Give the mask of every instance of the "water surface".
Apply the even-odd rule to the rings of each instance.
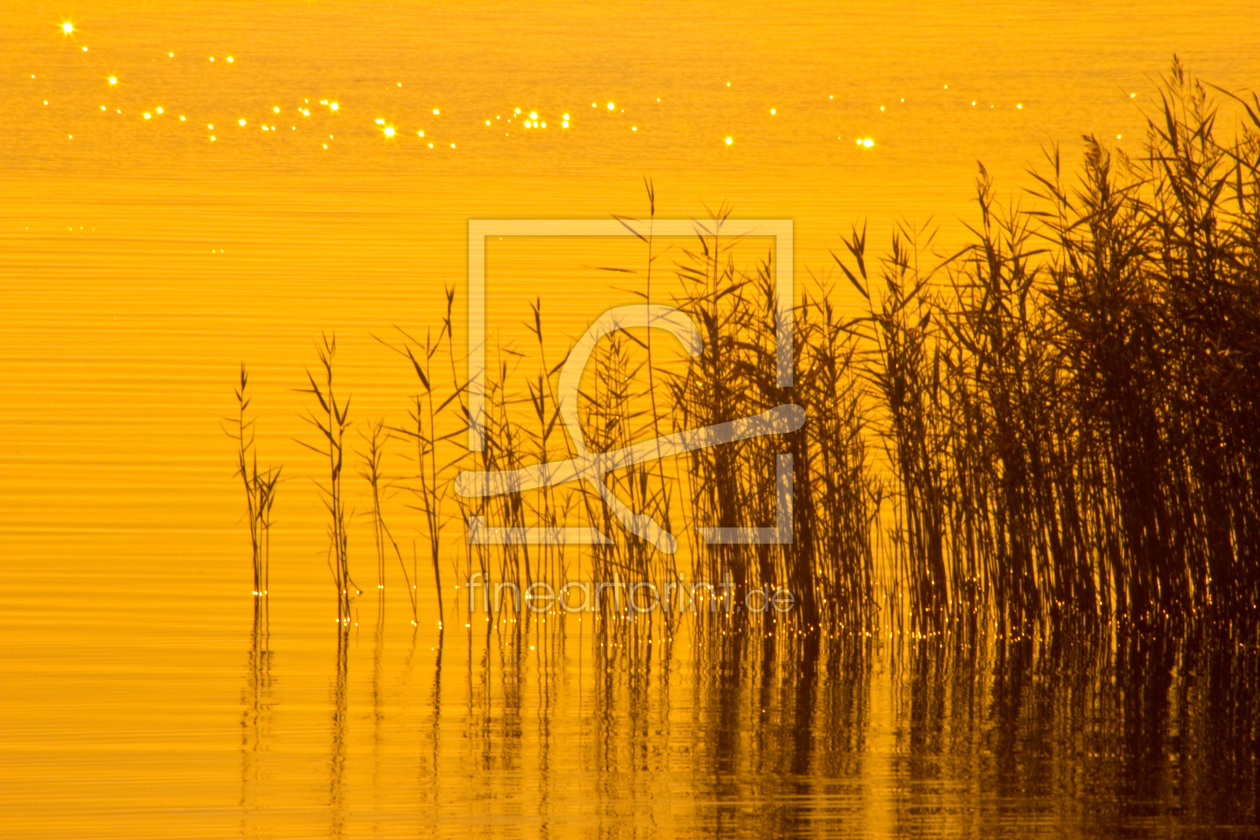
[[[399,589],[361,598],[347,634],[337,631],[314,457],[297,445],[302,378],[321,330],[337,330],[341,376],[361,418],[400,416],[412,387],[406,367],[373,337],[398,324],[419,334],[438,321],[446,285],[464,289],[466,220],[479,217],[603,218],[647,213],[642,177],[655,181],[658,216],[703,217],[727,201],[738,217],[795,220],[797,288],[831,280],[829,249],[866,218],[877,246],[897,219],[938,224],[943,244],[960,238],[980,160],[1014,198],[1054,143],[1075,163],[1084,133],[1136,151],[1160,74],[1176,51],[1194,72],[1231,90],[1260,83],[1260,20],[1249,3],[927,4],[694,3],[675,8],[236,2],[104,2],[8,9],[0,46],[0,549],[7,584],[0,594],[0,832],[13,837],[530,835],[1248,835],[1257,821],[1255,632],[1059,635],[1051,642],[734,637],[682,627],[599,630],[575,619],[523,626],[451,621],[439,636],[433,592],[424,590],[417,630]],[[221,432],[240,360],[251,363],[262,451],[290,475],[277,504],[270,609],[256,617],[231,442]],[[505,246],[492,279],[512,313],[540,282],[584,283],[581,294],[548,293],[560,344],[579,329],[591,300],[624,294],[592,265],[633,263],[641,254]],[[405,493],[390,494],[386,508],[404,542],[421,537]],[[368,523],[354,519],[351,567],[371,576]]]

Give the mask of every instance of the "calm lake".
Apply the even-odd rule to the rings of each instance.
[[[651,178],[657,218],[792,219],[796,290],[832,286],[842,306],[859,303],[829,254],[864,221],[876,252],[901,221],[945,253],[974,222],[977,161],[993,175],[1004,203],[1034,205],[1023,192],[1057,143],[1068,171],[1080,162],[1086,133],[1137,155],[1174,52],[1196,76],[1234,92],[1260,88],[1260,17],[1253,3],[821,3],[555,4],[84,0],[6,8],[0,39],[0,618],[0,837],[778,836],[1257,836],[1260,832],[1260,643],[1255,630],[1060,630],[1044,640],[839,634],[834,638],[656,620],[597,622],[588,615],[491,622],[467,611],[463,523],[443,527],[444,630],[430,571],[419,562],[417,624],[400,578],[355,600],[349,626],[338,625],[318,456],[303,447],[306,375],[322,332],[337,333],[340,388],[353,397],[355,452],[370,417],[401,423],[416,385],[409,364],[377,339],[440,331],[447,287],[455,288],[455,340],[467,337],[468,220],[645,218]],[[503,348],[525,348],[530,301],[538,297],[550,327],[546,356],[554,363],[601,309],[636,299],[614,268],[640,270],[645,254],[632,237],[487,245],[487,330]],[[224,434],[242,359],[249,364],[260,460],[285,466],[273,519],[269,598],[256,610],[234,442]],[[385,511],[404,555],[426,538],[401,447],[387,454]],[[368,493],[356,460],[347,471],[350,569],[361,586],[375,575]],[[678,238],[661,243],[663,265],[693,245]]]

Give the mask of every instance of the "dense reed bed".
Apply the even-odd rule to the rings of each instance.
[[[859,367],[878,399],[878,424],[894,477],[896,580],[904,585],[909,616],[927,626],[992,610],[1002,626],[1018,630],[1064,616],[1148,621],[1164,616],[1253,614],[1260,599],[1260,495],[1260,413],[1260,102],[1237,99],[1246,119],[1229,141],[1218,140],[1217,112],[1206,90],[1175,64],[1161,91],[1162,112],[1150,121],[1145,153],[1132,159],[1087,136],[1084,167],[1074,180],[1065,178],[1057,149],[1048,154],[1049,171],[1037,173],[1031,211],[1000,207],[982,168],[977,193],[980,214],[972,245],[955,258],[923,270],[919,248],[901,231],[889,253],[868,269],[862,236],[849,238],[844,272],[869,302]]]
[[[598,343],[580,397],[583,446],[601,453],[794,405],[805,412],[804,426],[620,468],[604,479],[617,500],[679,537],[679,553],[663,552],[623,528],[604,496],[581,484],[481,497],[455,497],[452,483],[460,470],[507,470],[574,457],[556,393],[564,359],[549,358],[542,301],[534,303],[528,327],[537,342],[529,373],[516,350],[486,348],[484,450],[468,453],[469,391],[454,337],[455,292],[449,290],[438,336],[382,338],[410,368],[417,387],[406,421],[386,428],[415,468],[397,481],[411,491],[439,594],[444,567],[464,582],[474,573],[519,587],[577,579],[651,582],[659,592],[682,581],[732,582],[735,605],[765,586],[793,592],[795,609],[729,616],[738,628],[754,622],[837,632],[907,629],[919,634],[996,622],[999,633],[1014,638],[1064,624],[1254,615],[1260,596],[1260,102],[1224,94],[1242,122],[1221,132],[1213,98],[1175,62],[1141,155],[1129,157],[1087,136],[1084,164],[1074,177],[1051,149],[1025,207],[1002,205],[983,166],[977,184],[978,214],[964,249],[940,254],[929,229],[899,228],[881,255],[855,227],[836,254],[834,272],[797,297],[793,313],[794,383],[785,389],[776,381],[775,267],[769,257],[748,263],[738,239],[724,234],[725,210],[697,227],[696,239],[664,268],[652,233],[656,195],[648,182],[649,215],[620,219],[642,242],[647,256],[632,290],[644,303],[667,301],[692,321],[705,346],[689,365],[660,365],[664,337],[656,330],[616,330]],[[311,414],[332,474],[323,489],[330,513],[334,578],[343,599],[350,594],[340,470],[346,414],[332,394],[332,342],[321,347],[321,376],[308,378],[320,411]],[[396,555],[414,602],[416,555],[411,576],[380,514],[379,473],[385,426],[367,436],[380,585],[388,553]],[[539,534],[578,523],[598,529],[609,541],[582,549],[557,540],[481,539],[494,528]],[[698,536],[706,530],[774,526],[788,505],[792,539],[753,545]],[[667,631],[676,614],[658,612]],[[495,601],[509,615],[522,607]]]

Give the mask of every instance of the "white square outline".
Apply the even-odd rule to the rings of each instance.
[[[468,420],[468,448],[471,453],[484,450],[485,374],[485,248],[487,238],[493,236],[525,237],[636,236],[616,218],[600,219],[468,219],[468,301],[467,348]],[[777,385],[782,388],[792,387],[794,363],[793,329],[794,325],[793,219],[727,219],[722,221],[717,236],[726,237],[772,236],[774,240],[772,261],[774,269],[776,366]],[[652,223],[652,235],[662,237],[713,235],[702,222],[692,219],[654,219]]]

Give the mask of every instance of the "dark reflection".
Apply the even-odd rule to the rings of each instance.
[[[1243,834],[1260,816],[1257,630],[1243,625],[1107,629],[1093,623],[1037,637],[1006,638],[967,631],[914,638],[859,634],[833,638],[781,621],[698,614],[668,623],[660,615],[478,616],[452,639],[457,673],[453,681],[441,631],[426,639],[433,666],[431,681],[409,681],[410,655],[392,658],[379,628],[374,652],[350,646],[349,623],[339,624],[328,723],[325,830],[332,836],[434,832],[483,836],[724,837],[919,835],[1104,837],[1174,833]],[[263,802],[256,752],[269,733],[269,673],[265,613],[260,611],[246,689],[242,749],[242,808],[251,816]],[[350,669],[350,657],[371,655],[373,668]],[[372,715],[373,727],[348,726]]]
[[[1254,824],[1258,816],[1257,638],[1255,628],[1123,629],[1108,633],[1094,624],[1035,638],[1003,639],[971,633],[879,642],[872,636],[830,638],[770,622],[696,621],[682,650],[671,628],[650,617],[602,616],[589,635],[577,623],[501,620],[475,664],[469,735],[474,735],[479,765],[468,794],[475,800],[511,799],[490,823],[528,824],[549,835],[555,825],[582,825],[598,836],[778,836],[851,834],[1027,836],[1041,834],[1104,837],[1194,827],[1213,833]],[[581,679],[590,683],[565,686],[570,631],[576,632]],[[556,802],[575,787],[586,792],[576,813],[562,811]]]
[[[828,820],[846,820],[857,813],[860,802],[858,786],[864,765],[862,756],[867,739],[869,694],[869,649],[864,639],[825,640],[819,635],[771,623],[727,628],[715,625],[699,642],[695,657],[696,725],[692,738],[697,738],[699,774],[705,783],[696,795],[708,804],[696,814],[696,828],[706,833],[787,835],[814,832],[824,811]]]
[[[270,649],[269,614],[268,598],[255,596],[251,641],[242,693],[241,740],[241,833],[243,837],[253,837],[259,834],[255,819],[258,809],[268,800],[265,788],[262,755],[267,750],[272,728],[272,702],[271,679],[272,653]]]
[[[344,788],[347,759],[348,689],[348,663],[351,625],[348,617],[337,622],[335,672],[331,702],[331,734],[332,738],[329,763],[328,800],[330,823],[330,837],[339,838],[346,835],[346,808]]]
[[[440,624],[434,646],[435,656],[432,682],[428,693],[427,702],[430,714],[430,719],[427,734],[428,744],[424,743],[424,731],[421,732],[422,737],[418,753],[419,765],[419,784],[422,799],[430,809],[436,809],[440,801],[441,793],[438,770],[442,763],[441,739],[442,729],[442,669],[444,633],[444,627]],[[413,654],[415,649],[415,638],[413,634]]]

